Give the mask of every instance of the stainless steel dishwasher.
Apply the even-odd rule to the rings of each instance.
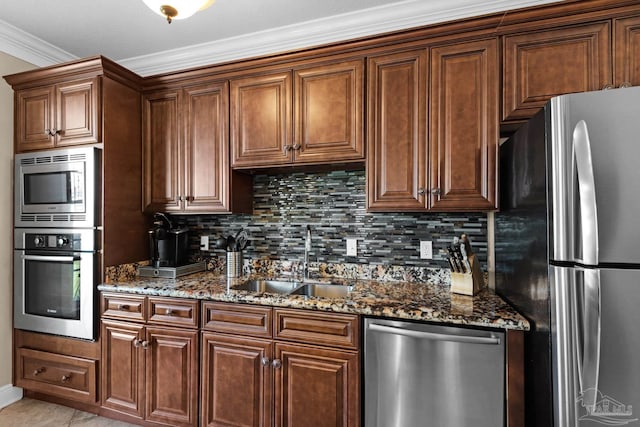
[[[487,331],[464,328],[366,318],[365,323],[364,385],[365,403],[365,427],[504,427],[504,390],[505,384],[504,331]]]

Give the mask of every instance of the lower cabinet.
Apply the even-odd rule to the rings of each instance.
[[[96,407],[99,402],[98,393],[98,370],[100,354],[98,342],[94,342],[19,330],[14,331],[14,364],[15,384],[25,389],[25,395],[29,396],[33,392],[55,397]]]
[[[116,411],[143,420],[163,425],[178,426],[196,426],[198,422],[197,410],[198,380],[198,337],[197,324],[198,302],[155,297],[144,298],[144,320],[135,322],[118,320],[129,312],[140,300],[140,296],[132,296],[131,304],[127,304],[127,296],[103,294],[101,330],[102,348],[102,369],[101,391],[103,408]]]
[[[247,306],[208,302],[203,304],[201,422],[203,426],[296,426],[315,427],[360,426],[360,354],[358,350],[358,316],[322,313],[309,311]]]

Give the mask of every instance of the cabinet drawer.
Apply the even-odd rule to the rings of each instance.
[[[272,308],[260,307],[238,304],[231,304],[207,302],[203,304],[203,320],[202,325],[203,329],[212,331],[271,338],[272,334]]]
[[[145,304],[146,297],[144,296],[125,294],[103,293],[101,301],[101,310],[102,316],[117,319],[132,321],[145,321],[147,316]]]
[[[199,302],[196,300],[173,299],[162,297],[148,297],[149,308],[148,310],[149,316],[148,323],[176,326],[180,326],[197,328],[198,324],[198,312]]]
[[[274,322],[274,338],[278,339],[291,340],[315,344],[357,349],[359,340],[358,316],[341,314],[329,313],[310,312],[299,310],[275,309]]]
[[[17,350],[18,364],[17,385],[33,391],[36,391],[84,402],[93,403],[97,402],[97,386],[96,381],[97,361],[23,348]]]

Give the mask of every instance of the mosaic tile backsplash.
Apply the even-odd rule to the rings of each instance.
[[[225,259],[225,251],[212,248],[214,239],[246,229],[250,242],[244,253],[244,260],[262,259],[298,262],[303,260],[306,225],[311,225],[312,239],[311,262],[337,264],[341,263],[434,268],[448,268],[446,248],[455,236],[466,232],[485,272],[487,256],[487,216],[482,213],[366,213],[365,174],[364,170],[326,172],[254,175],[254,206],[252,215],[173,215],[173,219],[178,225],[190,227],[190,259],[210,258],[214,261]],[[419,256],[419,244],[420,240],[431,240],[433,244],[433,260],[422,260]],[[345,238],[357,238],[358,257],[347,256]],[[209,235],[211,246],[209,251],[199,251],[200,235]]]

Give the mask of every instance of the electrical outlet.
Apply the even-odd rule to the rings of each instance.
[[[200,236],[200,250],[207,251],[209,250],[209,236],[203,235],[205,236]]]
[[[349,256],[357,256],[357,239],[353,238],[347,238],[346,241],[346,255]]]
[[[432,241],[420,241],[420,258],[423,259],[433,259],[433,252]]]

